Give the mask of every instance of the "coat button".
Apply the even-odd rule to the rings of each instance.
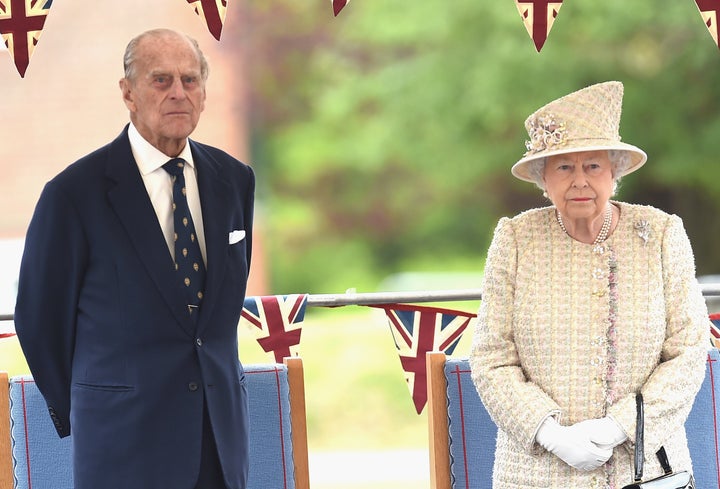
[[[190,382],[188,385],[188,389],[193,392],[198,390],[198,384],[195,382]]]
[[[197,338],[196,341],[197,346],[201,347],[203,343],[201,339],[199,338]]]

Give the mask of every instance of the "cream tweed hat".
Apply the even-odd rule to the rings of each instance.
[[[645,163],[647,156],[644,151],[632,145],[620,141],[619,128],[623,91],[623,83],[616,81],[609,81],[589,86],[551,102],[536,111],[526,119],[525,124],[530,140],[526,142],[527,153],[512,167],[512,174],[519,179],[535,183],[530,173],[530,164],[539,159],[554,155],[597,150],[626,150],[630,156],[630,164],[617,178],[636,170]]]

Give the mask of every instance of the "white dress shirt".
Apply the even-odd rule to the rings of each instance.
[[[172,158],[166,155],[152,145],[141,136],[134,125],[130,123],[128,133],[131,149],[164,235],[170,254],[174,257],[174,224],[172,208],[173,201],[171,176],[161,167]],[[188,203],[198,239],[199,246],[204,260],[207,265],[206,250],[201,206],[197,181],[197,174],[189,144],[186,142],[185,147],[177,157],[184,159],[187,163],[184,168],[184,174]]]

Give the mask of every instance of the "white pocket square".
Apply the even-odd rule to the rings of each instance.
[[[240,241],[244,238],[246,234],[245,230],[234,230],[229,233],[229,244],[232,245]]]

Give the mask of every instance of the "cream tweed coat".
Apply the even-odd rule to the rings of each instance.
[[[620,488],[633,480],[632,457],[636,416],[635,393],[640,389],[645,399],[645,478],[662,474],[654,453],[663,444],[674,469],[692,469],[683,425],[704,376],[710,328],[707,310],[695,276],[694,257],[681,219],[651,207],[614,202],[621,210],[618,226],[602,245],[583,244],[567,236],[558,225],[553,207],[529,210],[513,218],[500,219],[487,255],[482,301],[470,359],[473,380],[491,417],[498,426],[493,481],[493,489],[582,488]],[[610,415],[624,430],[629,440],[614,449],[612,458],[604,466],[589,472],[574,469],[533,441],[540,424],[551,414],[563,425]]]

